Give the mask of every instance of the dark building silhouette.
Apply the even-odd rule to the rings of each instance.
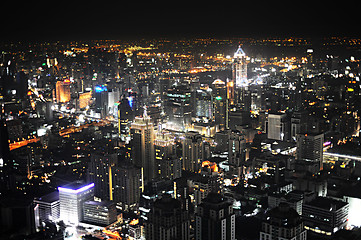
[[[155,201],[148,216],[148,219],[145,223],[145,231],[147,240],[172,240],[170,239],[186,240],[190,239],[190,219],[187,211],[183,207],[180,201],[176,199],[172,199],[170,195],[166,194],[162,198]]]
[[[233,207],[231,203],[224,198],[221,194],[211,192],[208,195],[196,209],[196,215],[195,238],[197,240],[217,240],[221,239],[228,240],[235,240],[235,215],[233,211]]]

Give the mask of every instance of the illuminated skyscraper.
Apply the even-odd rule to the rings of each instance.
[[[212,85],[213,91],[213,99],[214,113],[214,117],[216,125],[219,125],[219,129],[221,130],[228,129],[228,106],[227,89],[225,85],[225,82],[219,79],[218,79],[214,81],[213,81]]]
[[[80,181],[77,181],[58,188],[59,192],[60,210],[60,219],[77,225],[83,218],[83,203],[88,200],[92,200],[94,193],[94,183],[86,184]]]
[[[146,109],[142,117],[136,117],[134,121],[131,126],[131,133],[132,137],[131,144],[133,148],[132,156],[134,164],[138,167],[143,168],[145,181],[150,181],[154,179],[155,175],[155,165],[154,142],[155,136],[154,131],[153,124],[150,117],[146,113]]]
[[[189,171],[196,172],[200,169],[201,165],[201,163],[204,159],[204,157],[203,144],[202,137],[198,132],[190,131],[186,133],[185,137],[182,141],[183,148],[182,152],[183,162],[183,169]]]
[[[70,84],[70,80],[67,80],[63,81],[57,81],[56,84],[56,101],[59,103],[64,103],[70,101],[71,97]]]
[[[233,78],[235,82],[237,88],[248,86],[247,74],[247,70],[246,55],[240,45],[239,47],[235,53],[234,55],[233,62]]]

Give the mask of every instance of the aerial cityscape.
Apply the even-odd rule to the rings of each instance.
[[[154,36],[101,40],[80,39],[0,41],[0,239],[103,239],[206,240],[335,239],[361,239],[361,141],[360,137],[361,93],[361,38],[340,36],[307,37],[295,36],[197,37]]]

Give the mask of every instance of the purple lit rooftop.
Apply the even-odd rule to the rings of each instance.
[[[60,192],[75,193],[79,193],[87,190],[94,187],[94,183],[86,184],[88,183],[79,182],[75,182],[62,186],[63,187],[58,187],[58,189]]]

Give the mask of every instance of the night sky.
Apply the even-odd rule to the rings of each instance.
[[[238,3],[221,1],[214,3],[207,1],[204,6],[194,2],[181,1],[177,2],[147,3],[141,1],[122,3],[115,6],[109,3],[89,1],[83,5],[70,3],[66,5],[59,2],[55,8],[50,1],[43,4],[24,6],[12,6],[13,11],[8,12],[2,18],[2,40],[54,40],[91,39],[112,39],[150,37],[250,37],[287,36],[313,37],[334,36],[351,36],[360,37],[361,29],[356,6],[345,6],[331,2],[325,6],[314,3],[313,7],[311,3],[290,1],[286,4],[277,2],[265,4],[261,1],[250,4],[239,1]]]

